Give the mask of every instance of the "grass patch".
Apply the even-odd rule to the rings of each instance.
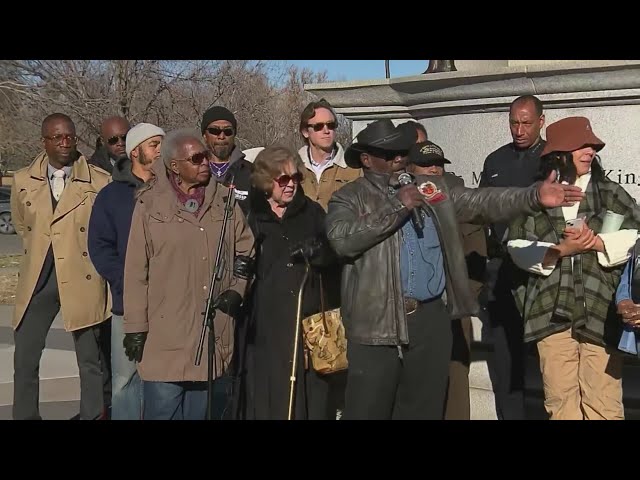
[[[13,267],[18,268],[20,264],[21,255],[0,255],[0,268],[8,268]]]
[[[18,282],[18,272],[4,272],[0,271],[0,305],[11,305],[15,304],[15,297],[16,289]]]
[[[15,302],[15,296],[18,279],[18,269],[20,265],[21,255],[6,255],[4,256],[0,256],[0,304],[7,305],[13,305]]]

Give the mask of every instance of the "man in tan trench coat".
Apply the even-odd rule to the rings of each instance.
[[[30,165],[16,172],[12,186],[11,201],[12,219],[17,232],[23,238],[24,254],[21,264],[13,322],[15,347],[14,360],[14,390],[13,419],[39,419],[39,366],[47,334],[54,319],[61,308],[65,329],[73,334],[81,384],[80,419],[97,419],[102,415],[104,406],[102,369],[99,346],[99,325],[110,317],[110,299],[105,282],[96,271],[88,255],[87,228],[93,203],[99,190],[109,183],[110,177],[106,171],[92,165],[76,150],[77,139],[74,123],[65,114],[55,113],[45,118],[42,124],[42,140],[45,152],[38,155]]]

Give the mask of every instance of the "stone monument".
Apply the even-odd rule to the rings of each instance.
[[[452,61],[432,61],[423,75],[353,82],[340,82],[306,85],[306,90],[329,101],[339,113],[353,120],[353,137],[371,121],[380,118],[391,118],[397,123],[413,119],[425,124],[430,139],[442,147],[452,164],[447,168],[463,178],[468,187],[477,187],[484,159],[490,152],[511,141],[508,122],[508,111],[511,101],[520,95],[535,94],[544,104],[547,125],[563,117],[580,115],[589,117],[594,129],[607,145],[600,154],[607,176],[623,185],[635,198],[640,198],[640,171],[637,160],[640,156],[640,135],[636,132],[640,121],[640,60],[562,61],[558,60],[457,60]],[[472,404],[472,418],[483,419],[496,418],[489,372],[485,359],[492,340],[483,334],[482,321],[474,317],[474,355],[470,376]],[[539,384],[534,386],[539,398],[541,389]],[[625,405],[629,390],[625,382]],[[539,368],[534,362],[530,369]]]

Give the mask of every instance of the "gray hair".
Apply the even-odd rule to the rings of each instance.
[[[206,148],[203,142],[201,133],[200,135],[197,130],[184,128],[185,129],[180,129],[171,131],[166,135],[162,142],[161,147],[160,157],[167,168],[170,168],[170,162],[177,159],[178,149],[188,140],[196,140],[205,150]]]

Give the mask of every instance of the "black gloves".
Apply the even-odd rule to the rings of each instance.
[[[292,259],[297,260],[302,260],[305,258],[310,260],[320,254],[324,246],[323,242],[320,238],[314,237],[305,240],[295,245],[291,250],[290,254]]]
[[[234,318],[238,317],[241,311],[241,306],[243,300],[241,296],[237,291],[233,290],[224,290],[218,297],[215,302],[214,307],[220,311]]]
[[[237,277],[245,280],[249,280],[255,272],[255,260],[251,257],[239,255],[235,257],[233,269],[233,274]]]
[[[135,361],[139,363],[142,358],[144,346],[147,336],[147,332],[141,332],[139,333],[126,333],[123,341],[123,345],[125,349],[125,353],[130,361]]]

